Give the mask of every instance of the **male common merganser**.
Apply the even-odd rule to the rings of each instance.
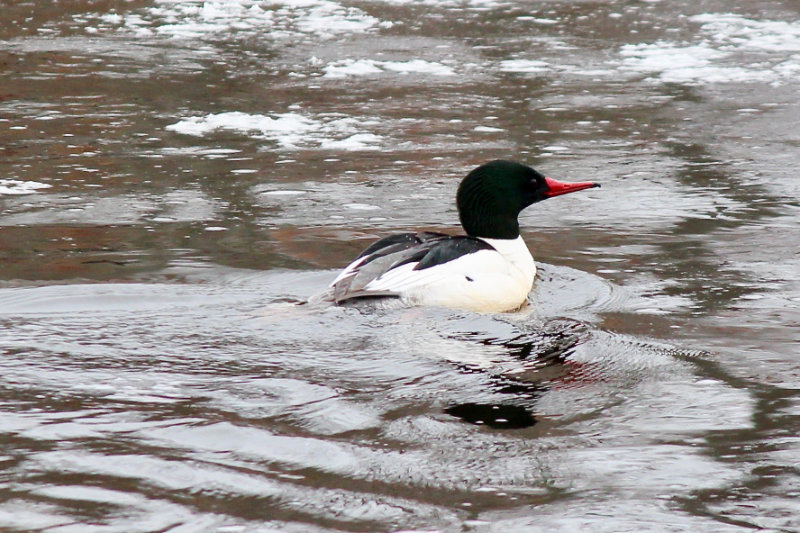
[[[483,312],[504,312],[519,309],[526,301],[536,273],[536,267],[532,256],[520,235],[518,217],[521,211],[532,204],[548,198],[599,186],[592,182],[567,183],[548,178],[528,166],[513,161],[495,160],[480,166],[469,173],[459,185],[456,198],[460,221],[467,235],[455,236],[431,232],[405,233],[382,238],[367,248],[335,278],[329,288],[329,295],[335,303],[340,304],[366,298],[387,297],[398,298],[407,305],[434,305]]]

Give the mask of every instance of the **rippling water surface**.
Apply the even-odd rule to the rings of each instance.
[[[228,531],[800,531],[800,455],[800,205],[800,102],[800,12],[793,2],[406,0],[75,1],[55,4],[12,0],[0,12],[0,525],[2,531]],[[601,181],[604,187],[532,207],[522,216],[523,234],[541,267],[528,307],[517,313],[485,315],[434,308],[364,309],[299,305],[329,284],[337,271],[374,238],[412,228],[458,231],[453,198],[458,179],[477,164],[497,157],[520,159],[559,179]]]

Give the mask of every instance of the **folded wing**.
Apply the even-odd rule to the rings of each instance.
[[[427,270],[433,267],[445,264],[467,254],[486,249],[493,250],[490,245],[479,239],[463,236],[452,236],[431,232],[420,232],[395,235],[380,239],[365,250],[331,283],[334,301],[338,303],[357,298],[378,297],[401,297],[403,291],[427,283],[439,281],[439,269]]]

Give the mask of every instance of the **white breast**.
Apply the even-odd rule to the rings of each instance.
[[[489,244],[493,247],[507,260],[518,269],[523,278],[527,282],[529,292],[533,282],[536,272],[536,267],[535,262],[527,246],[521,236],[514,239],[491,239],[485,238],[481,239]]]

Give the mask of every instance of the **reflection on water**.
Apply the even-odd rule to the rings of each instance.
[[[79,2],[9,2],[0,13],[0,437],[0,529],[14,531],[400,531],[690,531],[797,530],[799,331],[797,135],[800,25],[796,8],[776,2],[509,2],[279,0]],[[525,312],[482,315],[429,308],[362,309],[297,305],[322,289],[351,258],[377,237],[409,230],[456,231],[455,187],[467,169],[498,157],[522,160],[559,179],[603,181],[604,188],[531,209],[522,218],[523,234],[542,268]]]
[[[517,405],[464,403],[445,408],[445,412],[473,424],[483,424],[496,429],[516,429],[529,427],[535,424],[536,420],[529,410],[522,406]]]
[[[573,365],[567,358],[582,340],[574,331],[580,324],[563,324],[561,320],[548,323],[547,329],[519,335],[511,339],[481,338],[484,334],[475,331],[456,337],[468,342],[478,342],[483,345],[504,347],[510,360],[517,360],[521,366],[510,371],[506,369],[501,373],[492,376],[492,387],[511,398],[515,403],[499,403],[491,404],[463,403],[449,406],[444,411],[473,424],[484,424],[492,428],[515,429],[529,427],[537,422],[531,408],[521,403],[533,405],[536,398],[542,395],[550,386],[561,386],[565,383],[573,382],[579,374],[580,364]],[[465,363],[459,366],[463,372],[485,372],[480,365]]]

